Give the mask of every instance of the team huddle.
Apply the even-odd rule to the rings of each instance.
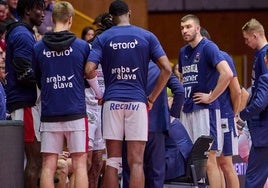
[[[248,159],[248,166],[245,186],[248,188],[264,186],[268,176],[268,142],[267,136],[268,100],[268,46],[263,27],[256,19],[252,19],[241,29],[246,45],[256,50],[253,67],[251,97],[248,101],[243,98],[243,87],[239,84],[234,61],[228,53],[223,51],[214,43],[196,15],[189,14],[180,19],[180,28],[183,40],[188,43],[179,50],[177,66],[173,72],[168,58],[158,39],[152,32],[130,24],[130,11],[128,6],[123,0],[115,0],[110,4],[108,13],[103,14],[96,33],[89,39],[78,38],[70,30],[73,21],[74,7],[67,1],[56,1],[51,11],[53,30],[43,34],[41,40],[36,41],[32,27],[41,25],[44,20],[44,11],[47,7],[44,0],[18,0],[17,11],[21,19],[8,25],[6,36],[6,82],[5,86],[7,111],[11,114],[11,120],[24,120],[25,161],[26,161],[24,187],[36,187],[37,183],[42,188],[62,186],[82,188],[95,187],[118,187],[119,177],[122,173],[123,187],[139,187],[163,188],[165,181],[185,174],[185,162],[194,143],[202,135],[213,136],[213,142],[209,150],[206,168],[210,188],[227,187],[239,188],[239,180],[232,162],[232,155],[238,155],[240,135],[248,128],[252,142]],[[66,171],[64,177],[55,182],[61,161],[66,162]],[[99,179],[104,161],[105,165],[101,186]],[[168,97],[167,88],[172,91]],[[171,168],[177,164],[179,168]],[[105,152],[106,159],[102,160]],[[171,162],[172,156],[176,161]]]

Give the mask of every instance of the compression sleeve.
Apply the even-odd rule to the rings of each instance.
[[[26,85],[32,85],[36,83],[36,78],[35,80],[34,72],[31,66],[31,62],[28,60],[24,58],[14,58],[13,62],[17,78],[20,83]]]

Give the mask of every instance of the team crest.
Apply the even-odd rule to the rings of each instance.
[[[200,53],[198,53],[200,52],[196,53],[196,55],[194,59],[194,63],[198,63],[200,60]]]

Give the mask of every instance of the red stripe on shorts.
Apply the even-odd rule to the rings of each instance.
[[[35,137],[34,125],[32,112],[32,108],[30,107],[26,107],[25,106],[23,114],[24,113],[23,119],[24,123],[24,142],[33,142]]]
[[[89,137],[88,133],[89,129],[88,122],[88,117],[83,118],[85,119],[85,128],[86,132],[85,130],[86,137],[86,141],[85,148],[86,146],[85,151],[88,152],[89,150]]]

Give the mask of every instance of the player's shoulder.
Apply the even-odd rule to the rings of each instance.
[[[88,42],[77,37],[76,36],[75,42],[81,45],[89,45],[89,43]]]
[[[72,44],[71,45],[78,49],[83,49],[90,50],[91,48],[91,44],[86,41],[79,38],[76,38]]]

